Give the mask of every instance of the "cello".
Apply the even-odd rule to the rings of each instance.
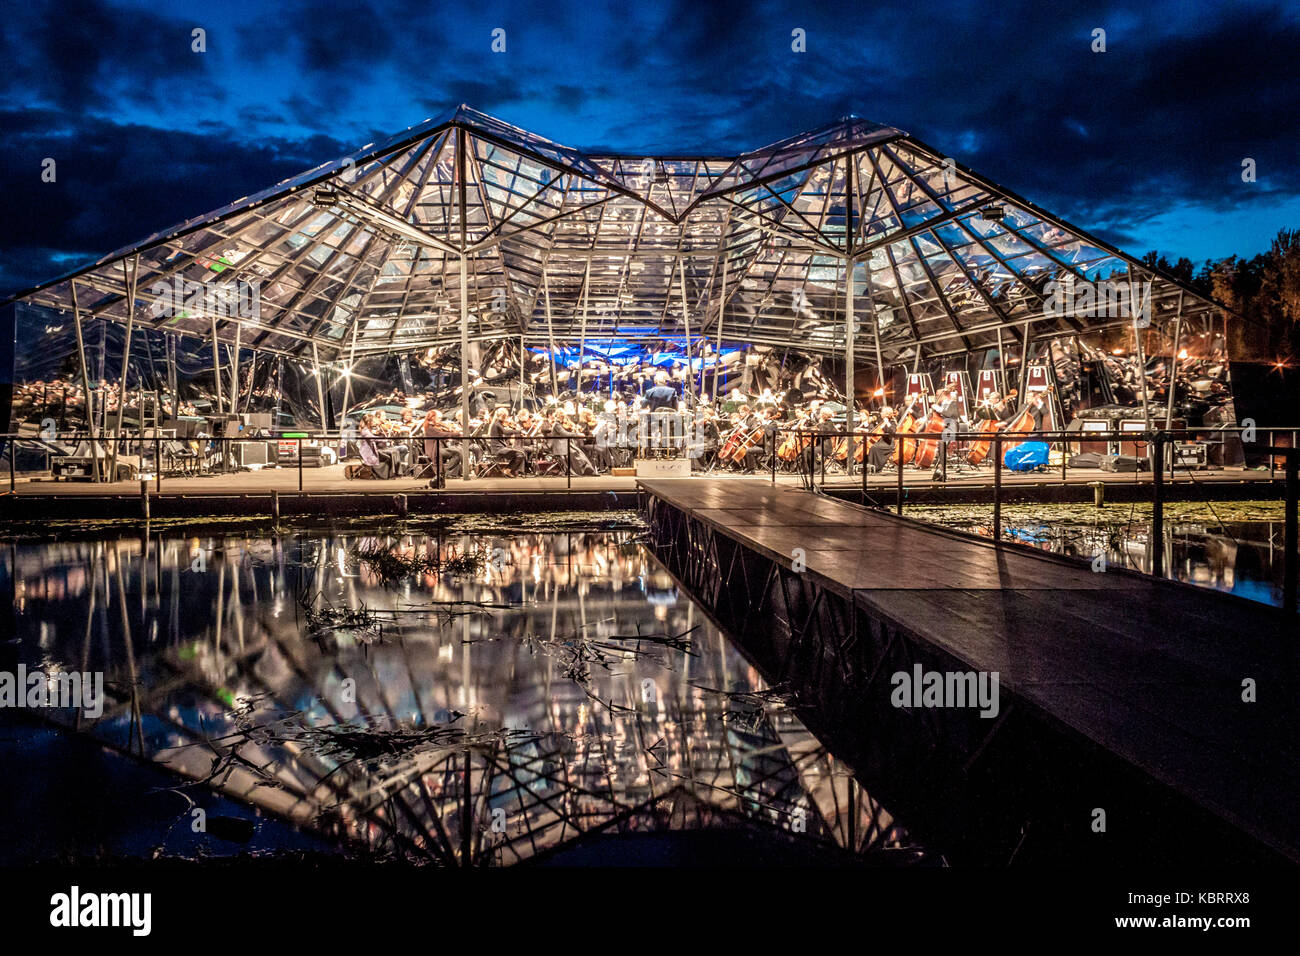
[[[810,445],[812,440],[809,436],[800,437],[800,431],[810,423],[811,413],[805,413],[796,423],[793,429],[781,443],[777,450],[777,456],[780,460],[788,462],[794,461],[798,455]]]
[[[865,459],[872,447],[884,437],[886,420],[882,413],[875,428],[863,434],[856,448],[855,455],[855,462],[861,464]]]
[[[737,464],[743,461],[745,454],[763,440],[765,432],[764,424],[760,424],[748,430],[742,422],[730,434],[724,443],[718,454],[719,461]]]

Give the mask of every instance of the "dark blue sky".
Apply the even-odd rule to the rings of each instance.
[[[903,3],[441,3],[170,2],[76,0],[12,4],[0,26],[0,182],[0,297],[464,103],[568,145],[625,152],[728,154],[750,149],[851,113],[902,128],[1015,191],[1138,255],[1150,249],[1195,259],[1261,252],[1280,228],[1300,225],[1300,6],[1268,3],[1162,2],[1143,4],[915,2]],[[207,30],[207,53],[190,52],[193,28]],[[41,183],[41,161],[57,160],[57,183]],[[1258,182],[1242,183],[1241,162],[1256,159]],[[1107,53],[1091,52],[1093,29],[1107,31]],[[807,53],[791,52],[793,29],[806,30]],[[506,29],[506,53],[491,52],[492,30]]]

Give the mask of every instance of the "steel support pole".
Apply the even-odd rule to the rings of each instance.
[[[92,452],[91,460],[92,480],[98,483],[101,479],[101,466],[99,454],[99,435],[95,419],[94,400],[91,390],[89,372],[86,358],[82,325],[75,279],[70,282],[74,313],[74,321],[82,383],[85,394],[85,406],[87,421],[87,426]]]
[[[122,372],[119,384],[118,395],[119,400],[113,447],[110,457],[109,472],[109,481],[116,480],[116,466],[125,411],[126,387],[132,343],[139,255],[135,254],[131,259],[131,266],[129,278],[124,276],[127,287],[127,299],[126,303],[127,319],[122,358]],[[140,409],[141,418],[144,412]]]
[[[1021,366],[1019,392],[1022,404],[1026,396],[1026,392],[1030,359],[1030,344],[1031,322],[1025,322],[1022,345]]]
[[[321,431],[324,435],[328,430],[328,424],[326,413],[325,391],[323,381],[323,371],[320,364],[317,344],[313,340],[311,344],[318,399],[320,411]]]
[[[846,430],[847,434],[845,468],[846,475],[852,477],[854,469],[855,438],[854,434],[855,414],[855,342],[854,261],[851,256],[846,258],[845,328],[846,342],[845,402],[846,406]]]
[[[688,408],[693,408],[695,403],[694,377],[691,365],[691,338],[689,312],[685,280],[685,265],[684,256],[678,256],[679,270],[679,285],[685,335],[686,362],[687,366],[686,375],[686,390],[688,399]]]
[[[1148,431],[1153,427],[1149,398],[1149,389],[1146,372],[1146,366],[1145,351],[1143,341],[1143,330],[1137,326],[1137,317],[1134,316],[1135,347],[1137,354],[1138,367],[1137,371],[1141,387],[1145,426]]]
[[[466,133],[464,128],[458,128],[456,148],[456,177],[459,189],[459,200],[461,235],[460,276],[460,302],[461,402],[463,437],[461,446],[462,460],[462,480],[467,484],[470,480],[469,404],[468,351],[469,344],[468,325],[468,256],[466,176]]]
[[[211,319],[212,347],[213,365],[216,406],[218,410],[224,406],[224,392],[221,377],[222,373],[217,334],[218,330],[216,317],[214,315]]]
[[[1005,352],[1001,325],[996,329],[998,358],[998,363],[996,380],[998,383],[998,390],[1005,400],[1009,400],[1005,367]]]
[[[547,325],[548,340],[550,351],[550,375],[552,389],[551,393],[553,398],[558,398],[558,382],[556,370],[556,349],[553,328],[553,324],[549,284],[543,262],[542,279]]]
[[[177,372],[177,346],[176,334],[168,333],[167,338],[168,370],[168,384],[171,395],[171,417],[174,421],[179,419],[179,386]]]
[[[1183,307],[1183,294],[1180,289],[1178,310],[1175,322],[1175,330],[1167,383],[1168,396],[1164,428],[1168,431],[1172,431],[1173,416],[1175,401],[1177,371],[1178,367]],[[1177,443],[1171,443],[1172,452],[1170,458],[1171,471],[1170,475],[1171,480],[1175,477],[1176,469]]]
[[[345,384],[341,413],[342,418],[346,420],[349,412],[352,391],[351,380],[356,361],[356,341],[358,333],[359,323],[354,316],[352,339],[348,366],[345,370],[344,378]]]
[[[461,401],[463,435],[468,436],[470,418],[468,352],[469,343],[468,334],[468,298],[467,256],[460,256],[460,342],[461,352],[460,357],[462,388]],[[470,481],[469,456],[469,440],[466,436],[461,443],[462,463],[462,479],[465,483]]]
[[[240,354],[242,347],[242,323],[237,321],[236,326],[234,349],[231,366],[231,381],[229,414],[236,414],[239,410],[239,376]]]
[[[583,373],[585,366],[585,342],[587,322],[587,300],[590,277],[590,258],[587,265],[582,288],[580,330],[578,360],[575,391],[578,395],[577,405],[581,407],[583,391]]]
[[[719,381],[721,366],[721,351],[723,340],[723,317],[727,299],[726,294],[727,268],[726,255],[724,250],[722,262],[721,289],[721,298],[719,303],[718,326],[717,330],[713,390],[713,400],[716,408],[719,398]]]

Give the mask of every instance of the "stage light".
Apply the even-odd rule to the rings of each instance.
[[[883,397],[886,391],[882,388],[878,388],[872,393],[874,397]]]
[[[1177,356],[1179,360],[1184,360],[1188,358],[1188,352],[1185,348],[1179,351],[1178,356]]]

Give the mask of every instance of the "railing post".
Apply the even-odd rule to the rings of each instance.
[[[1286,494],[1284,534],[1283,605],[1285,611],[1294,614],[1297,609],[1297,579],[1300,568],[1300,535],[1297,521],[1298,499],[1300,495],[1300,452],[1293,446],[1286,456]]]
[[[9,455],[9,490],[11,494],[16,493],[15,459],[16,455],[16,446],[13,437],[6,439],[7,448]]]
[[[867,453],[864,450],[861,473],[862,479],[862,504],[865,506],[867,502],[868,488],[867,474],[869,466]]]
[[[571,490],[572,474],[572,467],[571,448],[572,438],[566,435],[566,490]]]
[[[776,449],[780,447],[779,437],[780,433],[779,429],[773,433],[773,447],[771,455],[771,484],[775,486],[777,468],[776,464],[777,458]]]
[[[1152,576],[1163,577],[1164,571],[1163,507],[1164,463],[1164,452],[1165,436],[1163,432],[1157,431],[1154,437],[1153,478],[1153,510],[1151,531],[1152,543]]]
[[[995,434],[992,439],[994,443],[995,460],[994,481],[994,504],[992,537],[995,543],[999,543],[1001,539],[1002,524],[1001,509],[1002,471],[1003,461],[1001,436]]]
[[[301,494],[303,490],[303,438],[297,438],[297,460],[298,482],[298,490]]]
[[[1269,474],[1271,480],[1276,478],[1275,457],[1274,450],[1277,446],[1275,435],[1271,428],[1267,433],[1268,437],[1267,444],[1267,451]]]
[[[161,458],[161,441],[160,437],[156,432],[155,437],[155,489],[156,493],[160,493],[161,489],[162,465]]]
[[[896,506],[897,514],[901,516],[903,512],[904,491],[903,487],[904,481],[903,472],[904,464],[902,438],[896,436],[894,440],[898,455],[897,472],[897,495]]]

